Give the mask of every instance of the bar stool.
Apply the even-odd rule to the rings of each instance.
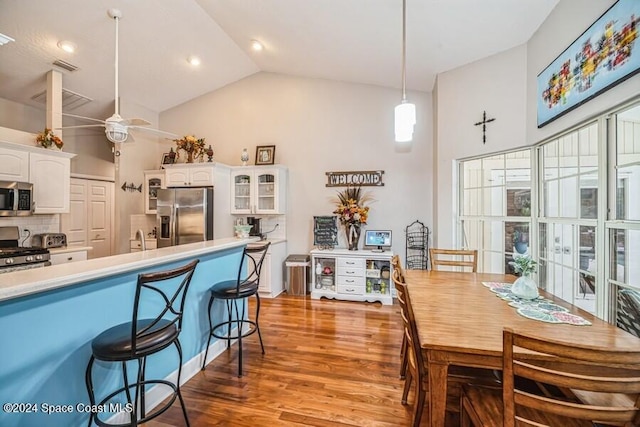
[[[91,412],[88,425],[91,426],[93,421],[100,426],[136,426],[152,419],[166,411],[178,396],[187,426],[189,422],[180,389],[180,379],[182,363],[182,349],[178,338],[181,330],[185,298],[196,266],[200,260],[195,260],[185,265],[175,269],[138,275],[133,311],[132,321],[117,325],[99,334],[91,343],[92,353],[86,371],[86,384],[92,409],[105,405],[118,395],[125,394],[127,402],[132,409],[129,422],[124,424],[111,424],[99,419],[97,412]],[[92,375],[92,367],[96,359],[102,361],[122,363],[123,379],[124,385],[109,394],[96,405]],[[145,379],[146,358],[172,345],[176,347],[179,358],[178,374],[176,383],[161,379]],[[145,388],[149,385],[164,385],[172,389],[172,397],[151,414],[146,414],[145,401]],[[135,382],[129,383],[126,362],[134,360],[138,361],[138,371]],[[132,402],[131,391],[135,387],[135,398]],[[141,313],[145,313],[145,317],[140,319]],[[157,302],[153,304],[148,301]]]
[[[263,356],[265,352],[258,322],[260,307],[260,298],[258,292],[261,269],[266,254],[270,245],[269,241],[265,244],[255,245],[245,247],[239,268],[237,279],[228,280],[217,283],[210,288],[211,295],[208,307],[208,315],[210,331],[205,352],[202,369],[205,370],[208,350],[212,337],[226,340],[229,349],[231,339],[238,339],[239,357],[238,377],[242,377],[242,339],[256,332],[258,333]],[[226,301],[227,313],[227,321],[213,325],[211,309],[215,299],[222,299]],[[255,294],[257,300],[255,320],[246,319],[247,298]],[[235,334],[231,334],[233,325],[237,327]],[[226,326],[226,335],[221,331],[217,331]],[[243,329],[248,326],[247,331]],[[231,315],[235,313],[235,318]]]

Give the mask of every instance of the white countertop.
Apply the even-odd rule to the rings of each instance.
[[[52,254],[60,254],[72,252],[86,251],[90,251],[94,248],[90,246],[65,246],[67,247],[54,248],[50,248],[49,251]]]
[[[147,267],[233,248],[243,246],[257,239],[252,237],[247,239],[228,238],[130,253],[40,268],[24,270],[0,274],[0,301],[6,300],[63,287]]]

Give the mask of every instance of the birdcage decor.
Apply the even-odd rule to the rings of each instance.
[[[405,228],[406,238],[406,255],[405,257],[407,269],[421,269],[426,270],[428,261],[428,241],[429,229],[420,221],[416,220]]]

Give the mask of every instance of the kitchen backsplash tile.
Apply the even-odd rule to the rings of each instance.
[[[51,215],[35,215],[24,217],[0,218],[0,226],[17,226],[20,230],[20,239],[19,244],[22,246],[31,246],[31,237],[35,234],[52,233],[56,233],[60,232],[60,217],[56,213]],[[29,230],[28,236],[25,236],[24,230]]]

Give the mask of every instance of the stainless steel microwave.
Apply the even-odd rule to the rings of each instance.
[[[32,215],[34,210],[33,189],[33,185],[29,183],[5,181],[0,181],[0,217],[9,216],[25,216]]]

